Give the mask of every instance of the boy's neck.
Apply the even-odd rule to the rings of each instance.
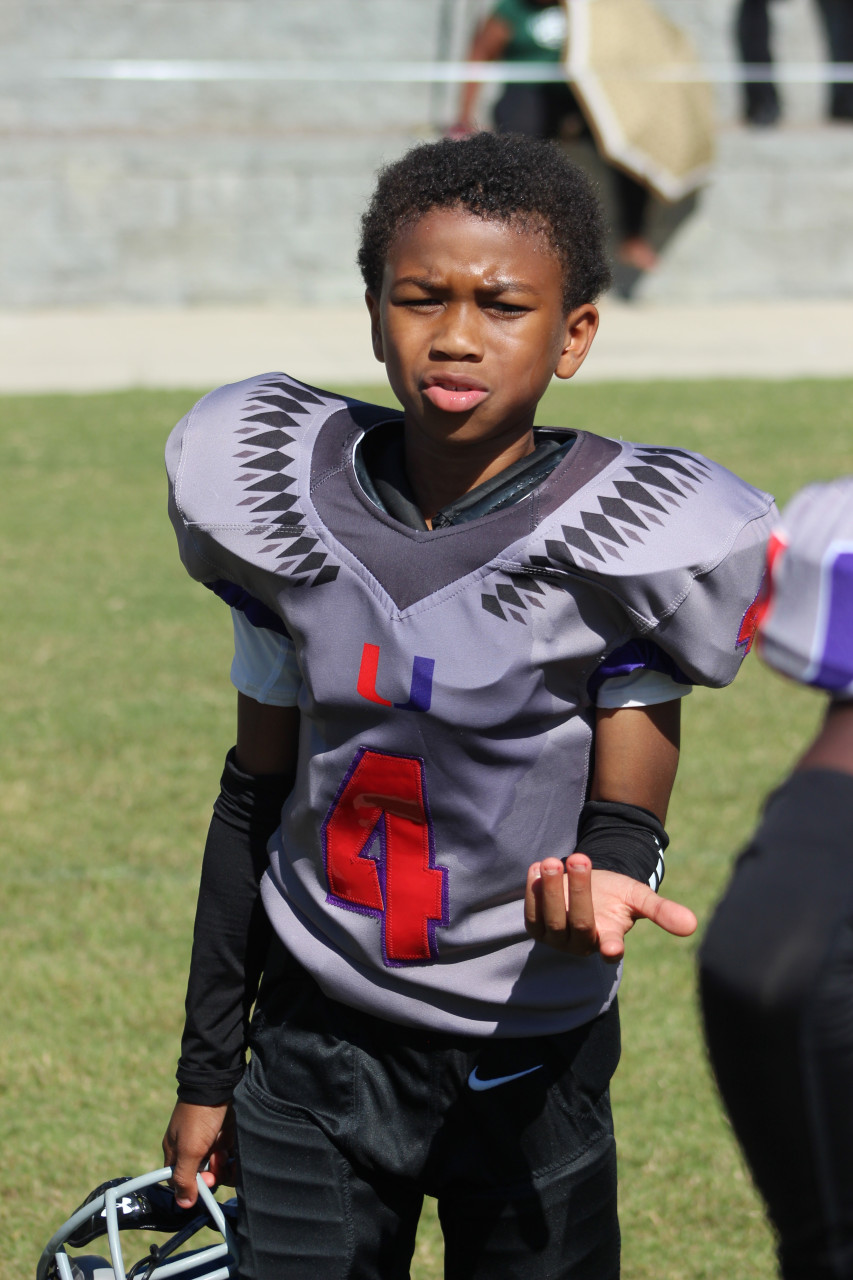
[[[428,526],[432,528],[432,520],[436,513],[534,451],[535,443],[532,427],[508,440],[493,440],[469,442],[438,442],[405,429],[405,468],[414,496]]]

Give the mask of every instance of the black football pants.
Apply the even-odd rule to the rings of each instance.
[[[241,1275],[246,1280],[406,1280],[424,1193],[436,1196],[445,1243],[445,1275],[450,1280],[618,1280],[619,1262],[615,1151],[607,1085],[620,1055],[617,1008],[577,1031],[549,1037],[494,1042],[403,1028],[330,1001],[293,961],[281,955],[266,974],[254,1023],[251,1064],[234,1100],[238,1126]],[[505,1080],[489,1088],[471,1089],[468,1076],[476,1068],[475,1082]]]

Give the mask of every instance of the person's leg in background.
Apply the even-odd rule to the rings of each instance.
[[[833,62],[853,63],[853,0],[817,0],[825,28],[830,57]],[[832,119],[853,121],[853,82],[831,84],[828,108],[828,114]]]
[[[494,122],[497,133],[516,133],[539,138],[549,137],[549,114],[548,103],[544,85],[515,83],[507,86],[494,107]]]
[[[649,199],[649,193],[646,187],[621,170],[613,169],[617,225],[619,240],[617,254],[621,262],[640,271],[647,271],[654,268],[658,261],[657,253],[646,235],[646,221]]]
[[[748,64],[765,64],[769,67],[773,62],[770,41],[770,22],[768,10],[768,0],[741,0],[736,23],[737,39],[742,62]],[[776,87],[772,82],[756,81],[746,81],[743,86],[743,113],[745,121],[760,126],[774,125],[780,116],[780,103]]]

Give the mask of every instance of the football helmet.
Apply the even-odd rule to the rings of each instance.
[[[37,1280],[164,1280],[177,1275],[183,1280],[235,1280],[237,1273],[237,1250],[235,1237],[236,1199],[219,1204],[199,1174],[198,1179],[199,1201],[190,1209],[177,1208],[172,1188],[165,1184],[173,1171],[167,1167],[138,1177],[114,1179],[98,1186],[50,1239],[37,1265]],[[146,1255],[126,1269],[120,1241],[121,1230],[156,1231],[170,1236],[163,1244],[153,1244]],[[79,1250],[102,1235],[107,1235],[110,1259],[90,1254],[67,1254],[66,1246]],[[211,1228],[223,1237],[218,1243],[190,1250],[182,1249],[202,1228]]]

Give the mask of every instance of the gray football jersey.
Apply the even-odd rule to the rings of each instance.
[[[172,433],[167,448],[171,513],[187,572],[293,637],[303,677],[298,777],[273,840],[262,892],[274,928],[329,996],[393,1021],[469,1034],[515,1036],[562,1031],[597,1016],[613,999],[621,971],[595,957],[573,958],[526,938],[522,894],[530,861],[572,853],[589,779],[596,673],[627,645],[653,644],[689,681],[721,687],[733,679],[752,638],[751,620],[773,508],[772,499],[712,462],[684,450],[625,443],[581,431],[554,471],[523,500],[478,519],[432,531],[412,530],[380,511],[361,490],[352,457],[365,431],[401,417],[391,410],[338,397],[273,373],[218,389],[200,401]]]

